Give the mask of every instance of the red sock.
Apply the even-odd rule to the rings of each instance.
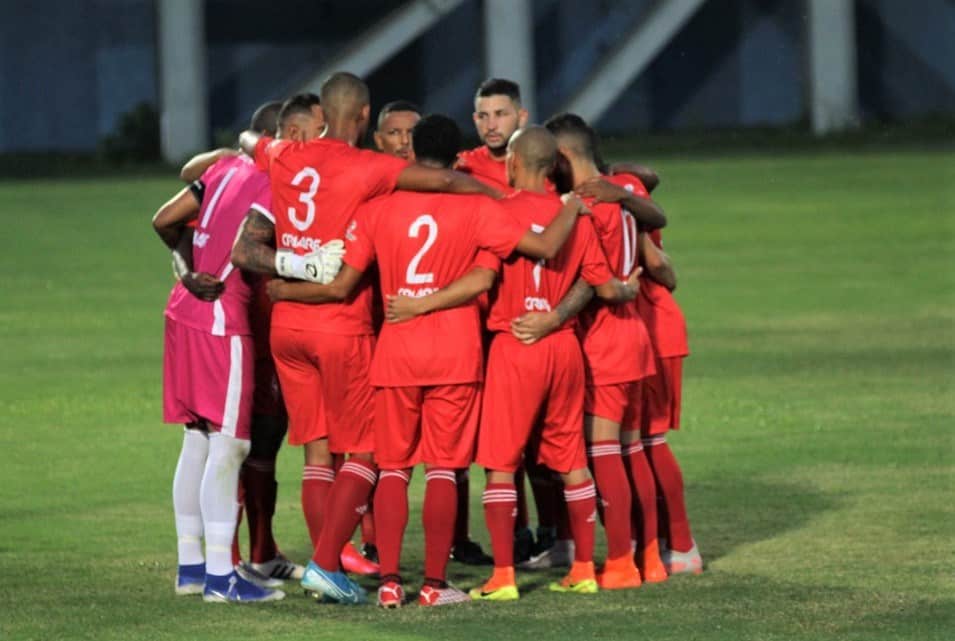
[[[233,566],[238,565],[242,560],[239,537],[240,533],[240,527],[242,520],[243,508],[245,501],[245,496],[243,484],[240,470],[240,477],[237,490],[237,495],[238,511],[233,539],[231,549],[232,562]]]
[[[454,544],[464,543],[469,540],[469,511],[470,494],[469,473],[468,469],[456,470],[457,503],[454,536]]]
[[[668,534],[668,544],[670,549],[680,552],[687,552],[693,547],[693,541],[686,510],[683,479],[680,467],[666,441],[665,436],[661,435],[644,441],[646,455],[650,463],[659,491],[663,498]]]
[[[275,480],[275,460],[247,458],[243,465],[241,478],[245,493],[245,505],[248,519],[249,533],[250,560],[255,563],[263,563],[274,559],[278,552],[273,536],[272,523],[276,502],[277,484]]]
[[[625,459],[631,482],[639,502],[641,525],[637,533],[638,546],[641,550],[651,541],[656,540],[657,534],[656,487],[652,471],[639,440],[627,446]]]
[[[524,480],[525,478],[525,473],[523,468],[519,468],[515,473],[515,487],[517,494],[517,511],[515,523],[515,531],[525,529],[529,527],[529,516],[527,498]]]
[[[486,523],[490,534],[495,567],[510,567],[514,565],[513,555],[515,522],[518,506],[517,490],[514,484],[488,482],[482,496]]]
[[[367,508],[372,491],[377,481],[377,468],[369,461],[352,458],[342,465],[328,496],[327,509],[327,517],[323,525],[320,538],[312,558],[319,567],[327,571],[338,571],[340,567],[340,557],[342,549],[354,532]]]
[[[631,516],[632,502],[630,485],[622,460],[620,443],[616,440],[592,442],[587,448],[588,460],[600,497],[603,510],[603,522],[607,539],[607,554],[609,559],[616,559],[631,553]]]
[[[380,573],[383,578],[390,575],[399,575],[400,558],[403,535],[407,526],[409,513],[407,488],[410,478],[410,470],[386,470],[381,472],[374,498],[374,502],[377,507],[374,512],[380,568]]]
[[[458,490],[454,470],[446,468],[429,468],[426,473],[426,485],[422,517],[425,543],[425,562],[424,575],[425,579],[444,581],[446,577],[446,569],[452,545],[456,515]]]
[[[362,517],[360,525],[361,533],[361,540],[363,544],[367,544],[376,545],[376,534],[374,526],[374,521],[373,502],[369,502],[367,511]]]
[[[537,509],[538,525],[539,529],[556,529],[557,523],[558,505],[563,499],[560,489],[554,481],[554,473],[546,467],[541,465],[527,466],[527,474],[530,480],[535,505]]]
[[[570,525],[575,545],[575,562],[592,562],[595,538],[596,504],[596,489],[592,479],[579,484],[565,486],[564,493],[569,515]]]
[[[313,548],[318,544],[324,519],[327,497],[335,477],[334,471],[331,467],[316,465],[305,465],[303,472],[301,500],[303,511]]]

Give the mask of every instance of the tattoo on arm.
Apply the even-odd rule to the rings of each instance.
[[[258,211],[250,211],[247,215],[232,251],[232,260],[235,265],[247,271],[275,275],[275,251],[274,247],[275,231],[274,224]]]
[[[579,278],[557,306],[556,310],[561,323],[563,323],[568,319],[574,317],[587,306],[594,296],[594,290],[583,278]]]

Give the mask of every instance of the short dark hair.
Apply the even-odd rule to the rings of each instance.
[[[320,97],[313,93],[300,93],[292,96],[283,103],[278,116],[279,126],[284,125],[291,116],[299,114],[303,114],[310,115],[313,106],[321,104]]]
[[[432,114],[424,117],[415,125],[412,131],[412,144],[416,159],[438,162],[444,167],[450,167],[454,162],[462,146],[463,139],[461,131],[455,121],[445,115],[437,114]]]
[[[507,79],[497,78],[490,78],[481,83],[476,92],[475,96],[475,100],[486,97],[497,95],[504,95],[510,98],[514,102],[519,105],[521,104],[520,86],[515,82]]]
[[[419,107],[410,101],[402,100],[396,100],[388,103],[382,107],[378,115],[377,126],[380,128],[385,118],[390,114],[394,112],[412,112],[420,115],[421,111]]]
[[[598,162],[598,138],[595,130],[580,116],[572,113],[563,113],[552,116],[544,123],[544,127],[548,129],[557,138],[571,139],[575,151]]]
[[[275,136],[278,126],[278,117],[283,104],[278,101],[271,101],[265,103],[256,109],[250,121],[249,129],[256,133],[269,136]]]

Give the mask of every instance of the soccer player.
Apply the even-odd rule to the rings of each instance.
[[[600,577],[601,586],[610,589],[637,587],[642,583],[631,548],[631,524],[632,494],[621,451],[621,425],[625,415],[636,401],[636,382],[655,373],[652,348],[645,325],[638,313],[636,302],[622,305],[608,306],[595,301],[580,316],[579,334],[587,368],[587,390],[585,422],[589,462],[601,498],[608,549],[606,562]],[[593,220],[600,243],[614,271],[619,275],[629,274],[639,263],[638,221],[631,211],[605,199],[592,201]],[[589,190],[604,188],[597,164],[596,134],[580,117],[573,114],[560,114],[549,119],[545,125],[556,137],[561,152],[569,161],[575,187],[586,185]],[[643,579],[653,582],[665,580],[667,576],[655,546],[643,549]],[[631,177],[635,194],[617,188],[625,200],[648,196],[636,177]],[[639,220],[645,226],[665,224],[665,220]],[[638,491],[647,485],[641,477]],[[651,476],[650,491],[655,495]]]
[[[421,118],[420,109],[411,102],[401,100],[388,103],[379,112],[376,131],[372,134],[378,151],[410,161],[414,161],[414,153],[412,143],[412,131],[414,127]]]
[[[407,487],[412,469],[418,462],[426,463],[425,524],[425,584],[418,597],[421,605],[441,605],[469,600],[467,595],[447,585],[445,573],[453,535],[457,497],[454,471],[471,463],[478,418],[482,361],[479,314],[474,302],[402,324],[385,324],[373,359],[371,379],[376,388],[375,456],[382,473],[375,499],[382,572],[379,604],[386,607],[401,606],[404,592],[399,572],[401,542],[408,517]],[[345,266],[330,286],[272,281],[269,291],[279,300],[296,300],[317,303],[347,298],[374,260],[378,263],[383,293],[420,297],[440,289],[471,270],[479,248],[505,259],[513,250],[541,258],[554,256],[573,229],[580,202],[574,198],[539,235],[514,219],[495,202],[485,197],[399,192],[362,205],[350,227]],[[414,148],[419,162],[437,167],[450,167],[460,146],[461,134],[452,120],[437,115],[425,118],[414,129]]]
[[[240,576],[266,587],[279,587],[285,579],[300,579],[305,568],[287,559],[279,550],[272,531],[272,525],[278,490],[275,475],[275,461],[287,428],[287,419],[268,343],[271,303],[265,291],[265,278],[249,274],[252,291],[249,318],[255,349],[254,384],[250,448],[250,453],[243,464],[240,476],[240,500],[248,515],[249,545],[249,561],[242,560],[238,547],[238,529],[233,544],[233,559]],[[291,107],[282,112],[283,102],[274,101],[264,104],[253,113],[251,129],[269,135],[292,136],[296,134],[299,113],[322,114],[317,108],[320,99],[315,94],[300,94],[286,101]],[[184,165],[179,177],[189,183],[200,180],[203,173],[221,159],[243,153],[235,149],[223,148],[195,156]]]
[[[365,591],[340,570],[339,553],[358,524],[378,475],[372,457],[374,404],[369,372],[374,340],[371,318],[371,287],[367,277],[351,296],[340,304],[314,305],[283,301],[273,307],[271,345],[289,416],[289,443],[305,446],[305,470],[303,476],[303,506],[310,534],[317,544],[301,585],[341,603],[364,602]],[[239,143],[269,170],[277,216],[271,218],[255,213],[247,217],[233,251],[233,261],[243,269],[303,280],[329,283],[337,271],[347,226],[359,204],[397,189],[499,194],[462,173],[408,164],[401,159],[355,148],[369,124],[369,93],[366,84],[351,73],[337,72],[323,84],[319,94],[326,123],[326,136],[302,142],[270,139],[244,131]],[[332,463],[335,454],[351,454],[336,476]]]
[[[183,444],[173,483],[173,498],[177,529],[179,562],[176,594],[202,594],[206,602],[251,602],[283,599],[284,592],[263,588],[235,574],[231,549],[237,518],[237,495],[239,470],[250,449],[254,349],[247,311],[252,293],[248,280],[230,264],[231,247],[243,218],[250,211],[269,212],[271,201],[268,179],[247,156],[223,157],[203,173],[201,180],[184,189],[157,211],[152,224],[164,243],[174,250],[174,263],[181,278],[173,290],[166,308],[163,401],[165,422],[186,424]],[[183,239],[191,238],[191,257],[187,260],[180,251]],[[192,236],[183,233],[191,221],[198,221]],[[205,538],[205,556],[200,539]]]
[[[474,599],[509,600],[520,598],[514,575],[513,533],[517,502],[514,472],[518,469],[540,414],[540,432],[535,435],[537,460],[562,476],[575,545],[575,558],[567,577],[549,587],[554,591],[587,593],[597,591],[592,555],[596,509],[594,485],[587,468],[583,437],[584,371],[580,348],[571,323],[532,346],[523,346],[510,333],[511,319],[529,309],[548,309],[565,295],[580,274],[596,288],[599,296],[610,301],[632,301],[636,296],[637,271],[624,284],[613,276],[589,221],[582,221],[558,256],[540,262],[511,257],[501,267],[501,279],[492,298],[488,327],[495,333],[489,357],[476,461],[488,470],[488,481],[483,497],[486,521],[491,535],[495,569],[489,581],[469,593]],[[524,226],[533,228],[548,224],[560,207],[557,197],[548,191],[545,179],[556,163],[557,147],[554,137],[541,127],[530,127],[513,136],[506,162],[510,185],[520,190],[503,201],[508,211]],[[439,299],[451,297],[451,288],[423,299],[394,301],[389,307],[389,319],[400,302],[403,309],[398,316],[434,309]]]

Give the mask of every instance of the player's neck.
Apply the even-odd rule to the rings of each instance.
[[[547,194],[547,180],[545,174],[539,174],[537,175],[531,175],[521,176],[520,180],[515,181],[515,188],[524,191],[542,194]]]
[[[494,149],[486,145],[488,150],[489,156],[493,161],[504,163],[506,156],[507,150],[506,146],[499,149]]]
[[[593,161],[588,159],[570,158],[570,164],[572,169],[574,185],[576,187],[585,181],[591,178],[597,177],[601,175],[599,169]]]
[[[355,147],[360,136],[359,130],[353,123],[345,122],[345,123],[329,121],[326,125],[327,131],[324,138],[338,140],[346,143],[351,146]]]

